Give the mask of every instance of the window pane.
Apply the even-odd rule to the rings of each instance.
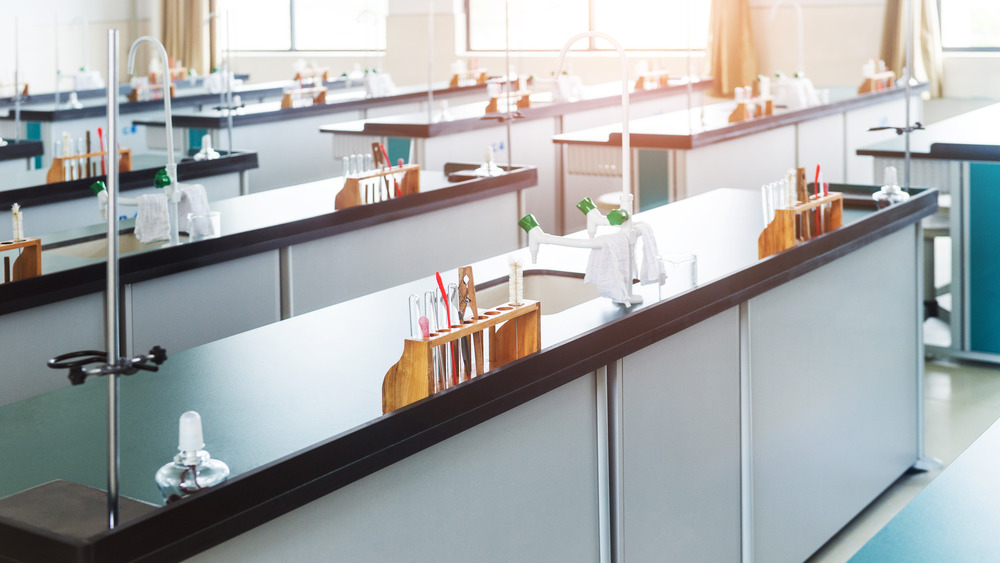
[[[943,46],[947,48],[991,47],[1000,47],[1000,3],[996,0],[943,0],[940,4],[940,10]]]
[[[510,48],[514,50],[559,50],[570,37],[588,28],[588,6],[586,0],[511,0],[509,9],[510,25]],[[504,2],[495,0],[469,0],[469,34],[471,50],[505,50],[505,17]],[[587,48],[587,41],[581,40],[575,46],[578,50]]]
[[[386,35],[385,15],[388,9],[388,0],[294,0],[295,36],[296,50],[355,50],[372,51],[385,49]]]
[[[229,14],[229,27],[231,34],[231,49],[236,50],[287,50],[291,48],[290,33],[290,17],[289,0],[217,0],[217,9],[220,14]],[[224,16],[216,23],[221,47],[225,47],[226,35],[226,27]]]
[[[626,49],[668,49],[685,50],[688,45],[688,10],[690,10],[690,46],[694,49],[702,49],[706,47],[710,2],[706,0],[593,0],[595,5],[595,29],[609,34],[619,40]],[[598,41],[596,47],[600,49],[611,48],[606,42]]]

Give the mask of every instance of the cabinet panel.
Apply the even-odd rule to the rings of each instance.
[[[738,309],[732,308],[625,358],[622,371],[623,477],[623,524],[625,561],[738,561],[740,557],[740,361]]]

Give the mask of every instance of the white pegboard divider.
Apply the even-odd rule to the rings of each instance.
[[[377,143],[382,142],[380,137],[359,135],[341,135],[333,134],[333,157],[337,159],[355,154],[370,154],[372,150],[372,143]]]
[[[569,174],[595,176],[621,177],[622,160],[620,148],[599,146],[569,145],[567,152],[567,169]]]

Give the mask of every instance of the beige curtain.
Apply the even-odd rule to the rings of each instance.
[[[169,56],[181,62],[181,66],[185,66],[203,75],[209,72],[208,28],[206,20],[209,13],[209,0],[162,0],[163,23],[162,36],[164,46]]]
[[[708,71],[714,82],[711,94],[718,97],[732,97],[734,88],[752,84],[757,75],[757,55],[752,34],[749,0],[712,0],[708,46]]]
[[[881,56],[889,68],[900,75],[905,66],[907,13],[905,4],[909,1],[913,2],[913,54],[914,64],[913,75],[917,80],[929,82],[931,97],[942,97],[943,64],[942,47],[936,0],[887,0],[881,50]]]

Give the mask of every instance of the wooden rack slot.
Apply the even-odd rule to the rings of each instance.
[[[295,89],[287,91],[283,94],[280,107],[285,108],[299,107],[302,104],[296,104],[296,101],[306,99],[311,100],[311,105],[321,104],[325,105],[327,90],[324,86]]]
[[[170,67],[170,73],[171,81],[177,81],[186,79],[189,75],[189,71],[187,67]],[[162,74],[162,71],[151,71],[149,74],[149,80],[150,84],[156,84],[161,81],[160,78]]]
[[[876,74],[870,77],[866,78],[858,89],[858,94],[877,92],[893,87],[896,76],[895,71],[885,71]]]
[[[370,184],[383,184],[390,194],[390,199],[395,197],[395,185],[393,179],[394,174],[405,173],[399,183],[400,195],[408,195],[420,192],[419,165],[413,164],[404,164],[404,165],[369,172],[359,175],[346,178],[343,187],[337,195],[335,201],[335,209],[339,210],[363,204],[372,203],[362,192],[362,187],[366,188]]]
[[[86,165],[83,159],[97,159],[98,164],[101,157],[107,155],[106,151],[90,153],[61,157],[54,157],[50,168],[47,173],[46,179],[46,183],[55,183],[65,181],[65,166],[71,167],[75,166],[82,170]],[[120,155],[119,162],[119,172],[128,172],[132,170],[132,154],[130,148],[124,148],[119,150]],[[81,178],[89,177],[97,175],[85,171]]]
[[[37,238],[26,238],[20,241],[12,241],[0,242],[0,253],[16,250],[20,250],[19,255],[11,265],[9,256],[4,256],[4,272],[3,283],[34,277],[41,275],[41,240]]]
[[[509,304],[480,312],[477,320],[467,321],[447,332],[435,333],[428,339],[408,338],[404,341],[404,349],[400,360],[389,369],[383,381],[383,413],[387,413],[431,395],[434,391],[433,349],[466,336],[473,336],[487,332],[489,344],[489,369],[495,368],[540,350],[540,302],[526,300],[518,306]]]
[[[521,109],[530,108],[530,91],[524,90],[519,90],[510,93],[510,98],[516,100],[516,108]],[[502,95],[498,97],[491,97],[485,111],[486,114],[495,113],[499,113],[499,100],[507,97]]]
[[[790,209],[777,209],[773,220],[767,225],[758,238],[758,254],[761,259],[792,247],[801,242],[836,229],[842,225],[843,197],[842,193],[829,193],[829,195],[811,199],[804,203],[800,203]],[[820,210],[820,220],[817,227],[815,220],[817,208]]]
[[[157,90],[162,91],[164,87],[163,84],[150,84],[146,85],[140,85],[132,89],[127,96],[129,102],[136,102],[140,101],[140,92],[147,90]],[[171,82],[170,87],[170,97],[173,98],[176,96],[176,87],[175,83]]]

